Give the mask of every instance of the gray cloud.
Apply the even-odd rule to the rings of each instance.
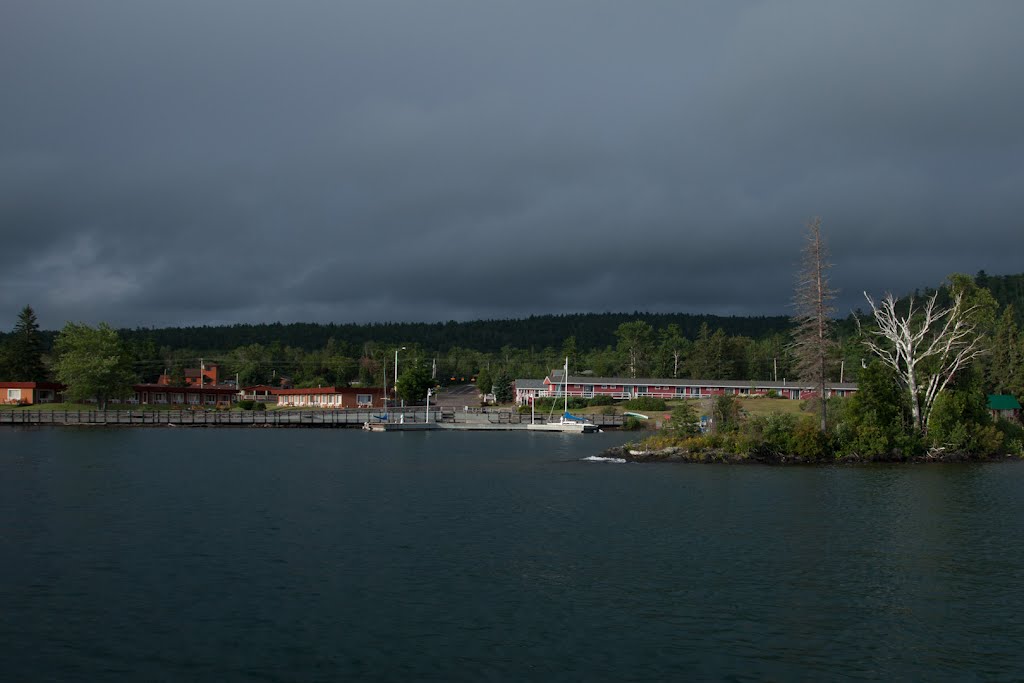
[[[257,321],[446,320],[565,312],[646,310],[748,314],[787,314],[805,221],[821,214],[844,312],[861,305],[861,290],[898,292],[939,283],[950,272],[1018,273],[1024,191],[1024,92],[1015,84],[1024,49],[1016,35],[1024,9],[1014,2],[801,2],[667,3],[292,2],[63,3],[15,0],[6,6],[0,48],[0,305],[12,324],[19,307],[31,302],[48,328],[72,319],[132,326]]]

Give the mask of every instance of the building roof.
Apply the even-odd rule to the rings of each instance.
[[[682,378],[632,378],[576,376],[569,375],[567,384],[605,385],[614,386],[677,386],[743,388],[780,389],[812,389],[811,385],[797,381],[784,381],[780,382],[752,380],[702,380]],[[831,389],[845,389],[856,390],[858,384],[847,382],[828,382],[827,387]],[[550,377],[545,379],[546,384],[561,385],[563,381],[560,373],[554,374]],[[516,380],[517,383],[523,380]]]
[[[542,390],[547,388],[547,385],[544,380],[526,379],[516,379],[514,382],[516,389],[527,389]]]
[[[0,388],[23,388],[30,389],[34,388],[43,389],[49,389],[58,391],[62,391],[66,388],[63,384],[52,382],[16,382],[0,381]]]
[[[998,395],[988,395],[988,408],[991,410],[1017,410],[1021,409],[1021,405],[1014,395],[1006,395],[1000,394]]]
[[[340,387],[330,386],[326,387],[287,389],[277,389],[272,392],[277,395],[319,395],[332,394],[355,393],[365,393],[379,391],[383,390],[378,387]]]
[[[150,391],[170,393],[201,393],[232,394],[237,392],[236,388],[232,386],[212,385],[206,385],[201,387],[197,385],[189,386],[173,386],[161,384],[144,383],[132,385],[134,391]]]

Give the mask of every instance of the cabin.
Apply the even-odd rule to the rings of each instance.
[[[62,402],[65,386],[59,383],[49,382],[0,382],[0,404],[7,405],[29,405]]]
[[[156,383],[154,384],[137,384],[133,386],[134,397],[127,402],[134,404],[164,406],[170,408],[193,407],[230,407],[237,399],[238,394],[236,388],[232,386],[197,386],[173,387]]]
[[[280,391],[280,387],[274,387],[267,385],[259,384],[261,385],[252,385],[241,388],[238,399],[243,400],[261,402],[268,406],[275,405],[279,402],[276,392]]]
[[[994,420],[1000,418],[1010,420],[1019,421],[1021,414],[1021,405],[1015,396],[999,394],[997,395],[988,395],[987,406]]]
[[[385,394],[384,389],[377,387],[331,387],[325,387],[290,389],[272,389],[272,393],[277,397],[277,405],[283,407],[295,407],[339,410],[345,409],[383,407]]]

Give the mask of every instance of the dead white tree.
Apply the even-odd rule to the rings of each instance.
[[[815,217],[807,225],[806,243],[803,249],[802,267],[798,274],[794,300],[795,314],[792,321],[797,324],[793,334],[793,350],[796,361],[796,370],[801,381],[814,385],[820,400],[820,429],[823,434],[827,427],[827,389],[827,362],[834,345],[831,331],[834,308],[832,304],[836,294],[829,284],[828,271],[831,266],[828,262],[828,252],[820,232],[821,218]]]
[[[985,352],[977,326],[971,316],[979,307],[965,305],[962,293],[955,293],[951,305],[944,308],[936,306],[937,291],[926,299],[923,307],[919,309],[911,297],[905,316],[897,312],[897,301],[890,292],[878,304],[865,292],[865,296],[871,308],[877,328],[865,331],[864,343],[884,363],[895,370],[901,384],[909,396],[914,424],[921,433],[927,433],[929,419],[936,399],[960,370],[966,367],[972,360]]]

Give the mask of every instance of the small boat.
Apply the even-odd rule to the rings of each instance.
[[[550,419],[546,422],[538,423],[533,421],[527,426],[528,430],[539,431],[548,431],[574,433],[591,433],[599,431],[598,425],[583,417],[572,415],[568,410],[567,380],[568,376],[568,358],[567,356],[563,373],[564,412],[558,421]]]

